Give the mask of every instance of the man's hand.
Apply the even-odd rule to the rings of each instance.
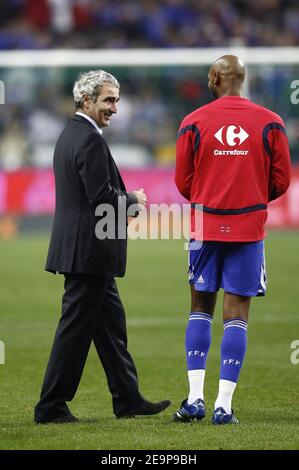
[[[145,193],[143,188],[139,188],[141,189],[132,192],[132,194],[134,194],[138,201],[138,210],[139,212],[143,210],[145,207],[147,201],[147,197]]]

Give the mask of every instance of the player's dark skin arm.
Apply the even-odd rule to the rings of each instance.
[[[224,293],[223,310],[223,321],[238,317],[243,320],[248,321],[248,317],[251,297],[240,296],[226,292]],[[209,292],[201,292],[195,290],[194,286],[191,286],[191,312],[201,312],[208,313],[212,315],[214,314],[215,307],[217,298],[217,293]]]

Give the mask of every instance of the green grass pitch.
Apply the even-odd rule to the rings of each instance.
[[[72,412],[82,420],[77,424],[36,426],[33,422],[33,408],[38,398],[45,368],[60,312],[60,303],[63,286],[62,278],[43,272],[48,238],[25,238],[1,243],[0,250],[0,322],[0,340],[5,343],[6,363],[0,366],[0,449],[7,449],[183,449],[299,449],[299,427],[299,366],[291,363],[291,342],[299,338],[299,247],[299,232],[271,233],[266,242],[268,281],[268,292],[265,298],[252,300],[248,337],[248,349],[239,384],[235,393],[233,406],[241,425],[217,427],[211,426],[211,415],[217,391],[220,343],[222,332],[221,310],[222,294],[219,294],[216,316],[213,326],[213,339],[207,365],[205,392],[207,416],[203,421],[195,424],[179,424],[171,422],[171,416],[188,392],[184,353],[184,333],[189,311],[189,289],[186,276],[187,254],[181,241],[132,241],[129,245],[128,271],[125,279],[119,280],[119,287],[127,314],[129,348],[137,364],[142,393],[150,400],[171,399],[173,405],[162,414],[154,417],[139,417],[134,420],[117,421],[112,413],[111,400],[103,371],[92,345],[78,393],[70,406]]]

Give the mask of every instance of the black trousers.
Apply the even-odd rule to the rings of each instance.
[[[131,412],[142,404],[145,400],[139,392],[137,374],[133,360],[127,349],[127,338],[125,312],[121,302],[114,278],[108,278],[103,276],[80,274],[69,275],[65,273],[65,290],[62,300],[62,313],[55,336],[42,388],[40,400],[35,408],[35,421],[40,422],[62,417],[71,413],[65,402],[72,400],[78,387],[91,343],[93,340],[99,357],[105,371],[113,402],[113,409],[116,416],[120,416]]]

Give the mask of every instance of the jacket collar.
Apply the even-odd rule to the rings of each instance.
[[[85,114],[81,112],[77,111],[73,117],[72,119],[73,119],[80,122],[88,122],[97,130],[100,135],[103,133],[102,129],[100,128],[94,120]]]

